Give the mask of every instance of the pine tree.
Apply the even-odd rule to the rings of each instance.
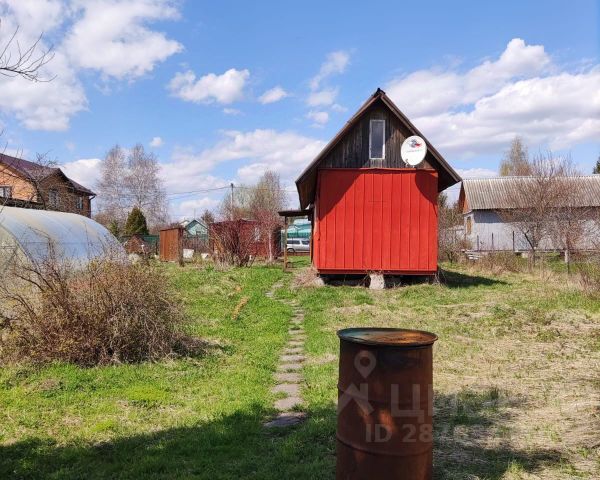
[[[143,213],[138,207],[134,207],[130,213],[127,219],[124,229],[124,234],[127,235],[136,235],[134,234],[148,235],[148,229],[146,219]]]
[[[600,154],[599,156],[593,170],[593,174],[600,174]]]
[[[119,225],[117,221],[117,220],[112,219],[108,225],[108,229],[112,235],[113,234],[115,237],[119,238],[121,232],[120,231]]]

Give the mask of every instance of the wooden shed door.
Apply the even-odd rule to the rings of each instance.
[[[437,174],[434,170],[412,169],[322,169],[319,174],[314,246],[314,264],[321,273],[359,273],[375,271],[412,274],[428,274],[437,271]]]
[[[179,227],[179,228],[166,229],[160,231],[159,244],[159,256],[161,261],[167,261],[174,262],[179,261],[182,257],[182,247],[183,229]]]

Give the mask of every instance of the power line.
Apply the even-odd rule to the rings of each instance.
[[[263,188],[250,186],[238,185],[240,186],[232,185],[227,186],[219,187],[210,189],[192,190],[193,191],[167,193],[166,196],[171,197],[180,195],[183,196],[177,199],[183,198],[186,196],[198,194],[208,193],[230,189],[251,190],[258,191],[272,191],[276,190],[281,192],[294,193],[298,190],[294,189],[277,189]]]
[[[165,194],[168,196],[181,195],[195,194],[200,193],[208,193],[221,190],[229,189],[231,187],[229,186],[222,186],[224,187],[219,187],[208,189],[195,190],[183,192],[174,192]]]

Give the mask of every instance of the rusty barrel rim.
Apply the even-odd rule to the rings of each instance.
[[[439,337],[435,334],[427,331],[419,330],[396,328],[364,327],[349,328],[338,330],[336,335],[342,340],[360,344],[382,346],[389,346],[403,348],[411,348],[426,347],[432,345]]]

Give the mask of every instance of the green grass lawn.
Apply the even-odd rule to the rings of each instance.
[[[347,326],[395,326],[430,330],[440,335],[434,351],[436,407],[435,424],[435,476],[441,479],[600,478],[599,442],[600,420],[600,302],[589,299],[555,275],[551,279],[515,273],[494,278],[462,269],[449,269],[444,285],[418,284],[375,293],[358,287],[300,287],[297,277],[307,259],[297,257],[294,272],[285,275],[278,267],[259,266],[222,272],[208,268],[167,266],[173,282],[183,297],[193,321],[192,332],[212,342],[204,357],[135,365],[122,365],[87,369],[59,364],[42,368],[0,368],[0,478],[69,478],[329,479],[335,476],[335,412],[338,342],[334,331]],[[276,297],[297,298],[306,310],[307,352],[304,394],[309,419],[302,425],[282,432],[264,431],[262,421],[273,413],[272,376],[280,352],[287,339],[290,308],[264,294],[281,278],[285,284]]]

